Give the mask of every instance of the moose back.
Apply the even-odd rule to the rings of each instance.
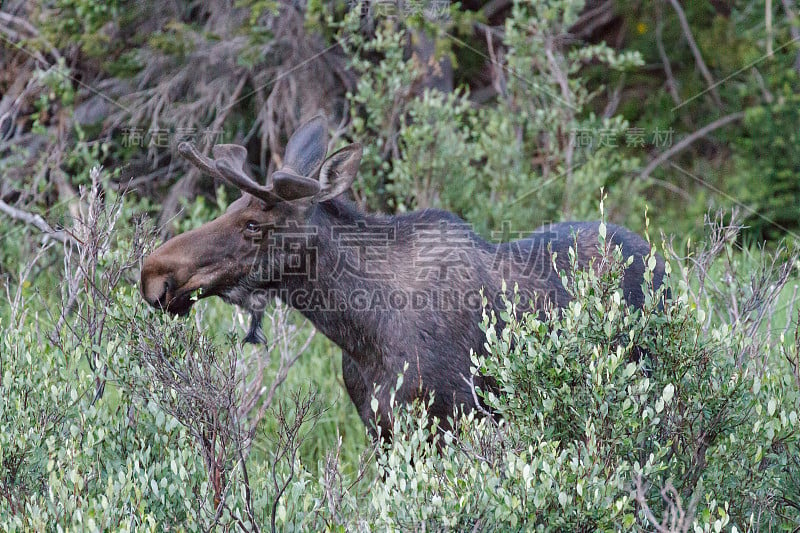
[[[193,146],[182,142],[178,151],[198,168],[239,188],[243,193],[219,218],[167,241],[144,260],[141,276],[142,295],[153,306],[177,314],[186,314],[196,298],[216,295],[251,312],[252,322],[246,340],[257,343],[262,337],[260,324],[266,305],[276,296],[298,310],[342,350],[342,371],[347,390],[364,423],[370,426],[375,417],[371,407],[373,395],[378,401],[378,419],[386,436],[389,429],[389,394],[402,371],[405,378],[395,398],[401,402],[433,394],[430,414],[445,422],[458,406],[474,408],[476,399],[470,384],[470,350],[483,353],[485,338],[480,326],[483,293],[495,309],[501,302],[503,279],[509,288],[517,285],[528,311],[549,303],[561,308],[570,301],[551,259],[556,251],[556,269],[568,270],[568,248],[574,245],[582,268],[598,255],[598,222],[572,222],[546,225],[523,239],[501,244],[485,242],[459,217],[441,210],[428,210],[396,216],[379,216],[362,213],[345,195],[356,176],[363,149],[354,143],[326,158],[327,128],[324,118],[317,117],[299,127],[286,145],[283,168],[271,174],[263,185],[248,177],[246,149],[236,145],[216,145],[213,160],[200,154]],[[607,242],[621,247],[625,257],[635,257],[624,273],[623,292],[628,305],[642,306],[644,261],[651,246],[638,235],[622,227],[607,224]],[[658,256],[654,283],[660,285],[664,272],[663,260]],[[479,376],[473,385],[485,386]]]

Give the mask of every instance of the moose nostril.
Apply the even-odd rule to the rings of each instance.
[[[164,308],[171,295],[174,285],[170,277],[154,276],[149,276],[145,273],[142,278],[142,292],[147,302],[154,307],[160,308]]]
[[[159,307],[163,307],[164,303],[165,303],[166,297],[168,290],[168,285],[166,281],[165,281],[162,286],[160,291],[156,291],[151,294],[155,297],[150,302],[152,306]]]
[[[154,303],[158,306],[164,308],[169,300],[171,291],[173,288],[173,284],[170,278],[164,280],[161,293]]]

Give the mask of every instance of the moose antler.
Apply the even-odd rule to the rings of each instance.
[[[214,164],[214,161],[200,153],[192,143],[184,141],[179,144],[178,149],[179,154],[199,169],[204,172],[218,178],[223,179],[217,171]]]
[[[215,158],[216,171],[226,180],[237,188],[258,198],[269,204],[273,204],[281,200],[280,196],[275,194],[273,187],[263,186],[252,179],[245,171],[247,153],[245,148],[239,145],[224,144],[213,146],[212,152]]]
[[[291,173],[284,170],[273,172],[271,187],[262,186],[253,181],[243,170],[244,159],[240,150],[244,148],[236,145],[217,145],[212,149],[216,160],[216,170],[228,181],[240,189],[253,195],[268,203],[274,203],[281,200],[290,201],[315,195],[319,191],[320,186],[317,180]]]
[[[246,149],[242,146],[233,144],[223,144],[214,146],[212,152],[214,156],[213,160],[203,155],[189,142],[181,142],[178,148],[179,153],[200,170],[223,180],[271,205],[281,200],[288,201],[315,196],[321,189],[319,181],[315,178],[319,173],[326,156],[328,131],[324,117],[318,115],[300,126],[287,143],[284,165],[272,175],[266,186],[261,185],[251,178],[245,171],[247,155]]]
[[[193,144],[186,142],[181,142],[178,148],[179,153],[201,171],[228,182],[243,191],[253,195],[268,203],[273,204],[282,199],[273,193],[271,188],[260,185],[246,174],[244,170],[247,154],[246,149],[239,145],[229,144],[217,145],[213,147],[212,152],[215,159],[208,158],[200,153]]]

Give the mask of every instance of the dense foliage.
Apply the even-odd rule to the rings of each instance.
[[[742,260],[729,258],[737,231],[717,223],[708,248],[696,249],[696,261],[672,276],[672,294],[652,290],[649,258],[647,302],[641,311],[626,307],[619,287],[626,262],[619,249],[606,247],[602,233],[598,245],[605,255],[586,272],[573,267],[561,275],[574,300],[567,309],[515,318],[513,296],[501,316],[484,315],[488,357],[473,357],[475,371],[496,378],[496,392],[476,391],[497,414],[463,416],[447,434],[427,425],[426,405],[395,406],[391,446],[360,446],[365,452],[355,461],[342,454],[343,438],[331,436],[317,465],[304,462],[301,449],[327,414],[324,396],[292,379],[294,389],[267,399],[266,418],[248,402],[253,367],[269,376],[281,375],[275,365],[240,367],[242,352],[234,339],[215,339],[199,332],[203,324],[146,313],[134,285],[125,281],[147,235],[143,228],[114,227],[124,206],[116,201],[102,206],[90,195],[79,235],[96,253],[76,256],[68,251],[66,273],[89,290],[75,299],[68,284],[60,295],[28,296],[36,305],[24,304],[32,286],[24,280],[3,319],[0,453],[3,457],[3,529],[192,530],[229,525],[248,530],[270,526],[283,530],[511,530],[532,528],[578,530],[648,529],[661,522],[670,531],[775,529],[796,523],[795,507],[800,499],[798,402],[800,398],[800,330],[790,321],[773,331],[779,308],[775,297],[793,268],[786,255],[742,269]],[[692,285],[712,271],[717,260],[734,290],[693,289]],[[281,340],[291,355],[303,349],[291,334]],[[286,336],[286,325],[273,323],[272,336]],[[58,313],[75,304],[72,321]],[[740,306],[737,314],[728,316],[728,306]]]
[[[0,530],[196,530],[221,529],[307,531],[547,530],[774,531],[800,527],[800,318],[796,306],[797,259],[779,240],[797,238],[800,200],[797,117],[800,25],[792,2],[699,3],[618,1],[371,2],[250,0],[170,3],[85,0],[4,3],[0,12],[0,286],[6,294],[0,305]],[[364,209],[395,212],[434,206],[458,212],[488,239],[516,239],[547,221],[604,217],[634,229],[676,237],[656,247],[671,261],[670,294],[652,290],[644,310],[632,311],[620,298],[619,281],[626,258],[598,241],[605,258],[589,270],[562,273],[574,300],[568,309],[515,318],[513,295],[503,317],[484,316],[488,357],[474,357],[474,371],[495,377],[496,393],[476,390],[496,414],[470,413],[446,433],[427,426],[426,405],[395,406],[391,446],[374,445],[343,391],[338,350],[280,304],[266,316],[267,345],[241,347],[247,316],[214,300],[198,302],[188,319],[172,319],[146,308],[137,289],[140,258],[164,237],[196,226],[222,212],[236,193],[201,175],[175,157],[178,140],[191,139],[205,152],[217,141],[247,144],[253,170],[266,173],[278,165],[286,137],[302,119],[322,109],[332,120],[335,146],[358,140],[366,147],[354,198]],[[741,206],[741,226],[731,216],[703,219],[708,209]]]

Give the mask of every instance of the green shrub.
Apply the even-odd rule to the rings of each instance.
[[[565,310],[515,317],[516,296],[509,299],[504,313],[483,316],[489,356],[473,357],[476,371],[495,377],[497,390],[483,392],[487,404],[503,418],[462,416],[453,433],[439,434],[427,427],[425,404],[396,410],[392,445],[378,454],[377,461],[383,480],[370,495],[376,522],[390,530],[557,530],[584,531],[650,530],[663,524],[667,531],[771,530],[797,525],[793,509],[797,505],[798,401],[798,374],[783,363],[797,359],[797,345],[786,345],[769,331],[753,333],[747,320],[706,326],[706,314],[689,295],[687,283],[676,283],[670,298],[650,287],[654,262],[648,259],[648,295],[643,310],[628,309],[621,297],[620,280],[626,262],[617,248],[609,251],[586,272],[573,268],[562,277],[574,300]],[[787,268],[756,289],[760,294],[786,282]]]
[[[616,148],[628,125],[621,117],[603,118],[591,113],[592,92],[579,74],[584,64],[598,63],[610,69],[625,70],[642,62],[636,52],[617,52],[602,44],[571,49],[553,44],[576,19],[582,3],[568,1],[545,5],[517,3],[505,24],[506,64],[496,68],[497,85],[505,87],[491,105],[475,106],[465,88],[446,94],[434,89],[415,90],[428,68],[415,57],[405,58],[404,45],[414,32],[431,31],[414,26],[415,19],[378,20],[374,36],[365,35],[357,10],[349,11],[341,25],[339,41],[346,47],[352,68],[359,74],[356,88],[350,95],[353,135],[358,140],[367,140],[357,188],[363,203],[373,208],[403,211],[427,207],[442,207],[460,214],[485,235],[506,225],[523,234],[546,222],[567,218],[586,218],[597,213],[598,190],[605,185],[623,213],[640,212],[631,202],[634,184],[623,177],[639,163]],[[445,51],[461,48],[468,53],[483,53],[456,36],[460,28],[453,22],[434,31],[437,46]],[[591,144],[578,139],[584,131],[591,139]]]

